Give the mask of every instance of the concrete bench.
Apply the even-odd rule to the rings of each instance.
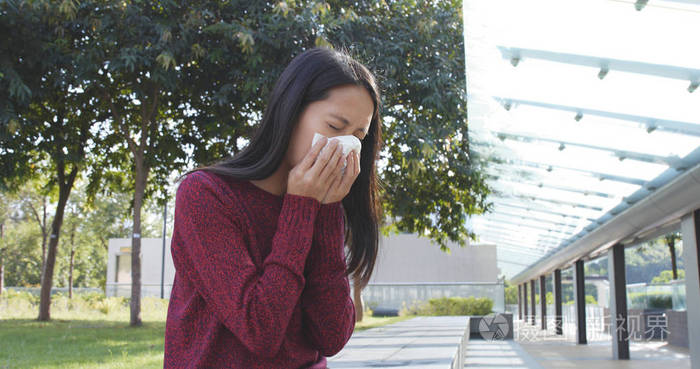
[[[388,325],[354,333],[349,341],[341,351],[328,359],[328,369],[377,368],[385,367],[398,368],[445,369],[460,369],[464,367],[464,359],[469,336],[469,316],[419,316],[411,319]]]

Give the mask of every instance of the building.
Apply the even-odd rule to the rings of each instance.
[[[455,243],[450,243],[451,254],[447,254],[427,239],[410,234],[393,234],[386,237],[380,235],[380,250],[370,284],[364,294],[373,299],[371,293],[392,288],[403,289],[419,285],[430,289],[437,294],[443,294],[448,290],[456,288],[468,288],[472,290],[486,285],[487,295],[498,282],[499,271],[496,265],[496,247],[491,245],[472,245],[461,248]],[[142,238],[141,250],[142,296],[160,296],[162,281],[165,298],[169,298],[175,272],[170,249],[170,237],[165,240],[165,261],[163,278],[161,279],[163,260],[163,238]],[[109,239],[106,288],[106,296],[130,296],[131,282],[131,238],[126,238]],[[502,299],[502,282],[499,294]],[[390,301],[388,306],[394,306]]]
[[[142,296],[161,296],[161,281],[163,284],[164,298],[169,298],[174,278],[175,270],[170,251],[170,238],[165,238],[165,252],[164,275],[161,279],[163,260],[163,238],[142,238],[141,243],[141,264]],[[131,238],[118,238],[116,239],[109,239],[106,286],[106,296],[120,296],[131,297]]]

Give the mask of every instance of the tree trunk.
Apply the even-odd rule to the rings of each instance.
[[[140,303],[141,295],[141,211],[148,173],[148,169],[144,164],[144,157],[142,152],[134,157],[136,169],[134,194],[133,209],[134,213],[133,218],[133,231],[132,242],[131,265],[132,281],[130,307],[130,326],[142,326]]]
[[[668,245],[671,256],[672,271],[673,279],[673,280],[677,280],[678,276],[677,275],[677,265],[675,247],[675,241],[672,237],[667,240],[668,241]]]
[[[65,190],[65,186],[61,186],[58,204],[52,225],[52,229],[48,247],[47,255],[42,276],[39,312],[38,321],[50,321],[50,306],[51,292],[53,281],[53,276],[57,252],[57,248],[61,226],[63,219],[63,215],[69,192]]]
[[[151,101],[141,103],[141,117],[140,126],[141,130],[138,144],[132,137],[124,116],[119,113],[110,95],[106,92],[105,97],[109,103],[116,122],[120,128],[133,157],[135,169],[134,177],[133,218],[131,264],[132,282],[130,306],[130,326],[142,326],[140,306],[141,290],[141,211],[150,165],[146,163],[145,156],[155,145],[158,125],[154,121],[157,111],[159,95],[158,85],[152,84],[146,88],[152,90]]]
[[[63,181],[63,163],[59,163],[59,178],[59,198],[56,210],[52,224],[51,233],[44,271],[42,275],[40,300],[38,321],[50,321],[51,292],[53,280],[53,275],[57,252],[57,247],[66,204],[75,180],[78,169],[75,165],[68,177],[66,182]]]

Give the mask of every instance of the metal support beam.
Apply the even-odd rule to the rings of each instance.
[[[530,143],[539,141],[540,142],[554,143],[569,146],[575,146],[595,150],[611,152],[621,160],[626,159],[636,160],[643,162],[660,164],[675,168],[686,166],[680,158],[671,156],[667,157],[640,152],[636,152],[601,146],[562,140],[558,140],[513,132],[497,131],[492,131],[492,133],[502,139],[508,138],[520,142]]]
[[[522,286],[520,285],[518,285],[518,314],[519,320],[522,320],[523,318],[523,314],[522,305],[523,301],[522,296]]]
[[[558,335],[563,335],[562,307],[562,300],[561,277],[561,270],[557,268],[554,272],[554,278],[553,276],[554,284],[554,294],[555,314],[554,318],[555,326],[555,333]]]
[[[700,369],[700,324],[696,324],[700,319],[700,275],[699,271],[700,267],[700,209],[692,212],[681,219],[681,226],[683,245],[683,259],[685,264],[686,302],[688,327],[689,353],[691,365],[691,369]]]
[[[586,331],[586,318],[585,289],[584,263],[582,259],[575,262],[574,270],[574,292],[576,309],[577,323],[577,344],[587,344]]]
[[[667,120],[651,116],[643,116],[607,111],[591,109],[575,106],[553,104],[534,101],[516,99],[505,96],[493,97],[498,102],[508,101],[511,105],[515,104],[522,105],[529,105],[548,109],[564,111],[569,111],[573,113],[580,113],[584,116],[588,115],[629,121],[646,125],[647,130],[660,130],[677,133],[685,135],[700,136],[700,127],[694,122]]]
[[[535,280],[534,279],[530,281],[531,287],[531,307],[532,309],[531,324],[534,325],[536,324],[536,296],[535,292],[536,288]]]
[[[630,358],[629,349],[629,339],[627,301],[626,286],[624,245],[620,244],[615,244],[608,252],[608,270],[610,285],[610,308],[612,344],[613,359],[623,360]]]
[[[540,279],[540,297],[541,319],[541,329],[545,330],[547,329],[546,314],[546,276],[542,275],[539,279]]]

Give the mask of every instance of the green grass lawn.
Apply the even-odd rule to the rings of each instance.
[[[129,310],[124,301],[108,299],[90,304],[74,297],[73,302],[64,297],[53,298],[51,313],[52,322],[40,322],[35,320],[39,309],[32,303],[17,298],[13,299],[0,298],[0,369],[19,368],[103,369],[122,368],[162,368],[165,322],[167,311],[167,300],[148,298],[143,299],[142,313],[143,327],[134,328],[129,326]],[[407,319],[412,317],[394,317],[384,318],[365,315],[363,321],[356,324],[355,332]]]

